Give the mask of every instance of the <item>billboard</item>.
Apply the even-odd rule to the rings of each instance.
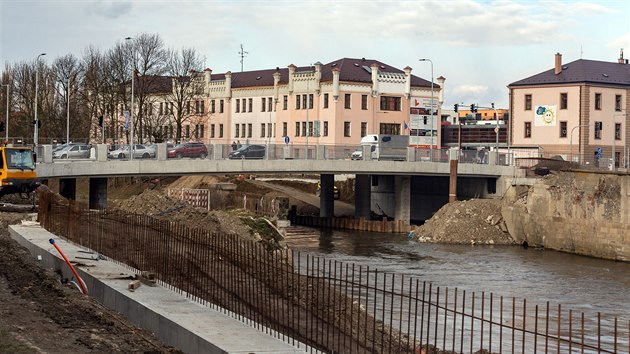
[[[409,127],[410,145],[424,147],[429,147],[432,143],[435,148],[438,144],[438,137],[439,122],[437,113],[438,103],[437,97],[432,100],[430,98],[416,97],[412,97],[409,113]],[[434,114],[432,115],[432,110]]]
[[[556,114],[557,110],[557,106],[553,105],[550,106],[546,105],[540,105],[536,106],[534,124],[536,126],[551,126],[555,127],[557,124],[557,119]]]

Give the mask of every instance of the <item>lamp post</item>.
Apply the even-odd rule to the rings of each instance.
[[[419,61],[426,61],[430,62],[431,66],[431,104],[430,102],[431,110],[431,116],[430,127],[431,131],[430,132],[431,136],[430,145],[430,161],[433,161],[433,127],[434,129],[433,122],[434,114],[433,109],[434,101],[433,80],[433,64],[432,60],[427,58],[422,58],[424,59],[419,59]]]
[[[9,103],[10,85],[8,84],[4,84],[1,86],[6,86],[6,96],[7,94],[6,101],[6,108],[5,127],[5,143],[8,143],[8,139],[9,135],[8,136],[9,126]]]
[[[38,145],[38,127],[39,123],[38,118],[38,79],[39,59],[40,57],[46,55],[46,53],[42,53],[37,56],[36,61],[36,68],[35,89],[35,98],[34,119],[34,145]]]
[[[571,162],[573,162],[572,144],[572,139],[573,133],[576,128],[584,127],[588,127],[588,124],[584,124],[582,125],[578,125],[572,128],[570,136],[570,150]],[[579,157],[578,162],[581,164],[580,158]]]
[[[131,90],[130,117],[130,143],[129,141],[130,154],[129,159],[133,161],[134,133],[134,122],[133,118],[134,110],[134,86],[135,66],[136,62],[135,61],[135,46],[132,41],[132,57],[133,63],[132,67]],[[126,37],[125,40],[132,40],[132,37]]]
[[[310,134],[309,127],[308,117],[309,107],[309,89],[310,91],[309,83],[310,79],[308,77],[306,82],[307,86],[306,92],[307,90],[306,99],[306,141],[305,139],[306,145],[306,158],[308,161],[309,156],[308,143],[309,132]]]
[[[69,134],[70,128],[69,130],[70,118],[70,98],[69,94],[70,86],[70,79],[68,76],[67,83],[67,87],[66,91],[67,95],[67,117],[66,136],[66,143],[69,144],[70,142]]]

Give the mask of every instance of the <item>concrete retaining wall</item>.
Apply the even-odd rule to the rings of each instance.
[[[304,353],[306,349],[302,343],[299,349],[228,316],[224,313],[192,301],[185,296],[160,286],[152,287],[142,285],[132,293],[127,289],[134,272],[130,269],[106,260],[95,261],[80,259],[84,266],[76,266],[77,271],[86,284],[90,295],[105,306],[122,314],[135,324],[154,333],[158,339],[187,353]],[[35,223],[28,226],[17,225],[9,227],[11,237],[27,249],[35,257],[41,256],[41,263],[43,267],[61,270],[64,278],[73,279],[71,271],[48,240],[53,237],[71,262],[78,256],[85,257],[90,255],[81,252],[79,247],[61,240]]]
[[[630,175],[624,175],[566,172],[541,178],[531,187],[513,187],[506,196],[502,213],[511,235],[518,241],[527,241],[529,245],[538,246],[571,253],[608,259],[630,261]]]

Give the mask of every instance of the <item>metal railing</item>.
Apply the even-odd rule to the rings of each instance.
[[[40,196],[39,221],[50,232],[84,246],[134,270],[153,272],[161,284],[194,300],[212,307],[285,341],[302,347],[306,352],[319,351],[331,353],[407,353],[432,352],[436,349],[460,353],[472,353],[482,349],[495,353],[626,353],[630,352],[630,319],[607,314],[585,315],[559,305],[529,303],[525,300],[508,299],[489,293],[469,292],[441,287],[405,275],[384,273],[374,268],[342,262],[284,249],[267,249],[261,244],[232,235],[217,234],[207,230],[189,229],[176,223],[144,216],[108,210],[90,210],[84,205],[68,201],[46,191]]]

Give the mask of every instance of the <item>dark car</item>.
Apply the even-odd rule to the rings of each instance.
[[[243,158],[248,159],[262,159],[265,157],[266,147],[263,145],[247,145],[240,148],[229,153],[229,159],[239,159]]]
[[[194,158],[198,157],[203,159],[208,156],[208,151],[206,145],[199,143],[195,142],[186,143],[178,144],[173,147],[167,149],[167,158],[173,158],[192,157]]]

